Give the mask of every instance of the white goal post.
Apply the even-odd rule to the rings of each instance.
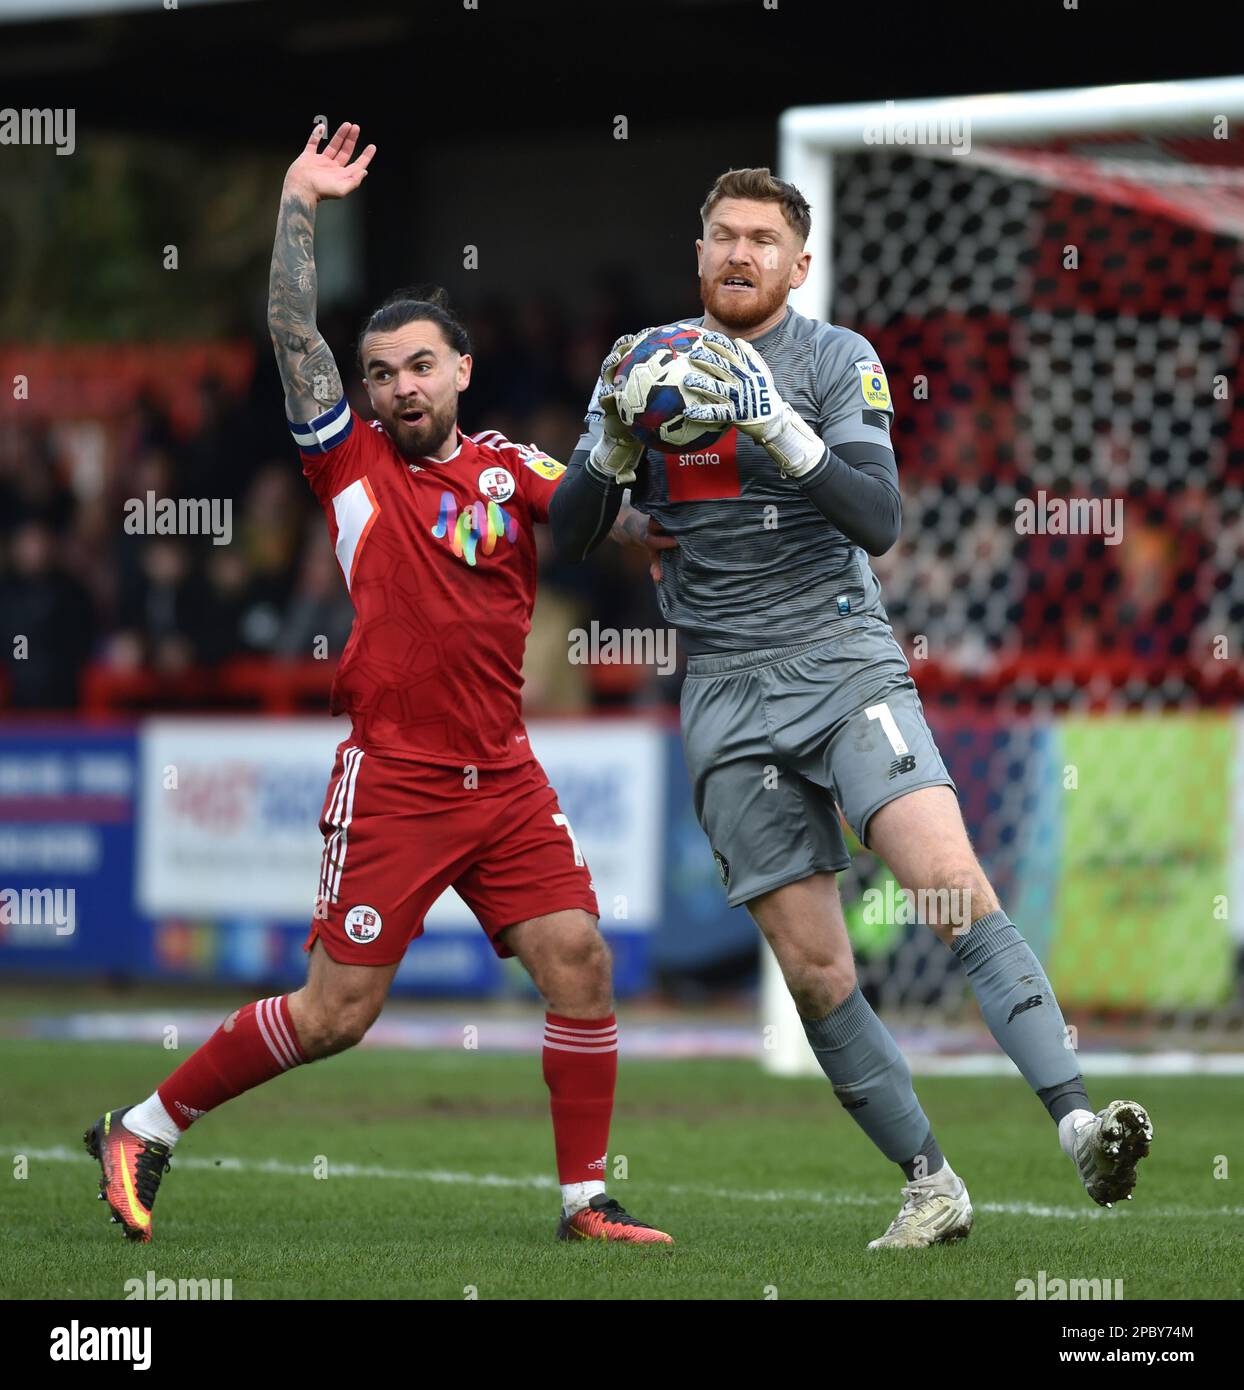
[[[1039,180],[1046,176],[1019,160],[1006,165],[1007,151],[1078,140],[1113,136],[1123,147],[1128,133],[1190,132],[1196,138],[1213,138],[1215,124],[1244,122],[1244,78],[1222,78],[787,109],[779,121],[779,174],[799,188],[812,206],[809,279],[791,296],[795,309],[814,318],[832,320],[835,310],[843,312],[835,270],[835,160],[877,152],[916,156],[940,163],[1001,169],[1016,180]],[[760,1014],[764,1069],[782,1075],[819,1074],[819,1070],[770,949],[762,944]],[[1221,178],[1226,189],[1217,227],[1238,237],[1244,234],[1244,169],[1219,170],[1186,165],[1186,184]],[[923,209],[917,204],[902,208],[898,215],[909,217],[908,245],[917,238]],[[961,158],[974,143],[986,149],[986,163]],[[1144,166],[1158,185],[1165,176],[1160,164]],[[991,156],[990,146],[1006,147]],[[1045,179],[1057,182],[1057,170]]]
[[[833,302],[833,157],[837,152],[858,151],[874,144],[901,142],[884,138],[887,133],[908,132],[915,138],[901,140],[902,147],[953,157],[953,139],[964,131],[970,140],[1019,143],[1081,133],[1094,135],[1197,122],[1208,124],[1221,116],[1244,119],[1244,78],[1236,77],[870,103],[790,108],[781,115],[779,129],[779,174],[800,189],[813,208],[813,224],[807,247],[812,254],[808,279],[791,297],[797,311],[816,318],[829,318]]]

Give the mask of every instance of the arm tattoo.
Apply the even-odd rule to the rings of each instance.
[[[619,545],[631,544],[641,546],[646,546],[647,516],[625,505],[609,531],[609,538]]]
[[[314,212],[303,199],[291,194],[282,194],[271,267],[268,309],[268,325],[286,395],[286,405],[292,419],[308,421],[334,405],[344,394],[341,378],[330,349],[315,325],[317,280],[313,253]]]

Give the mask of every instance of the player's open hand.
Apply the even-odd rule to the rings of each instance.
[[[698,369],[685,376],[683,384],[688,390],[703,397],[703,403],[690,406],[686,412],[687,418],[705,423],[730,424],[762,442],[771,434],[783,408],[769,368],[757,350],[745,339],[732,340],[716,332],[704,331],[700,343],[687,355]]]
[[[659,583],[663,574],[661,551],[677,548],[678,543],[676,539],[668,534],[656,519],[649,517],[647,531],[644,540],[648,550],[650,559],[649,572],[654,583]]]
[[[615,379],[617,370],[623,359],[654,329],[648,328],[636,334],[627,334],[617,339],[602,363],[598,391],[592,406],[600,411],[604,437],[612,446],[622,446],[629,451],[639,446],[622,423],[618,412]],[[617,477],[620,482],[633,482],[633,471],[628,463],[626,471],[632,473],[630,477]]]
[[[360,126],[344,121],[322,151],[319,147],[326,134],[325,126],[319,124],[314,128],[302,152],[289,168],[286,175],[286,186],[296,188],[301,195],[315,200],[344,197],[356,189],[366,176],[369,164],[377,149],[371,143],[354,159]]]
[[[617,369],[623,360],[634,348],[639,343],[656,330],[650,327],[636,333],[623,335],[616,340],[602,363],[600,375],[607,391],[613,389]]]
[[[615,522],[612,532],[613,537],[620,543],[629,544],[646,548],[649,556],[649,573],[655,583],[661,581],[662,575],[661,552],[678,547],[678,541],[668,534],[657,520],[632,508],[626,508]]]

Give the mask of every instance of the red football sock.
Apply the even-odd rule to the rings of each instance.
[[[617,1071],[617,1028],[614,1014],[595,1020],[571,1019],[547,1013],[543,1052],[543,1075],[550,1092],[552,1118],[559,1180],[563,1184],[605,1179],[606,1159]]]
[[[296,1037],[286,995],[250,1003],[230,1015],[214,1034],[158,1087],[159,1100],[180,1129],[185,1131],[195,1119],[228,1100],[306,1061]]]

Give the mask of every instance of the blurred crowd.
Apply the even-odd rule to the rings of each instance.
[[[233,392],[211,373],[198,382],[194,428],[178,429],[154,391],[139,392],[108,420],[64,422],[36,417],[0,420],[0,607],[4,626],[3,703],[12,708],[60,710],[80,706],[85,671],[188,679],[246,657],[285,663],[324,661],[326,677],[349,636],[353,615],[321,511],[304,479],[284,419],[282,388],[267,340],[255,345],[255,369],[247,389]],[[622,330],[648,321],[606,283],[598,296],[598,313],[570,320],[556,304],[486,304],[465,315],[475,349],[474,379],[462,400],[462,426],[469,432],[489,427],[566,460],[575,446],[602,357]],[[678,683],[647,669],[603,672],[568,662],[568,631],[593,619],[614,627],[654,628],[660,621],[643,549],[607,544],[584,565],[566,566],[554,556],[546,528],[538,528],[542,579],[528,650],[526,699],[534,711],[566,712],[602,706],[676,701]],[[150,493],[157,499],[232,499],[232,541],[217,546],[208,535],[126,533],[125,505]],[[363,315],[328,315],[321,325],[337,356],[352,404],[365,416],[371,414],[354,360],[354,337]]]
[[[81,704],[84,671],[186,678],[256,656],[278,664],[325,660],[329,670],[348,637],[353,613],[323,523],[285,428],[281,385],[266,341],[255,345],[255,369],[245,390],[232,390],[211,373],[198,382],[194,428],[178,428],[152,391],[139,393],[106,421],[0,420],[0,609],[5,617],[4,704],[17,709],[71,709]],[[1009,504],[982,479],[953,479],[921,465],[924,451],[897,437],[905,506],[904,535],[891,554],[874,561],[899,638],[969,674],[1022,650],[1122,657],[1145,663],[1206,659],[1219,636],[1235,661],[1244,609],[1244,527],[1238,507],[1185,492],[1130,487],[1122,545],[1106,545],[1100,537],[1018,536]],[[461,406],[465,430],[492,428],[566,460],[576,445],[601,358],[618,333],[652,321],[622,286],[600,285],[592,312],[571,315],[557,302],[485,303],[466,315],[475,350],[474,378]],[[644,550],[607,543],[583,566],[559,563],[541,527],[541,584],[528,651],[526,697],[533,712],[562,712],[622,704],[676,702],[680,680],[649,669],[608,670],[571,665],[567,633],[594,620],[616,630],[661,626]],[[232,498],[232,543],[217,546],[206,536],[127,534],[121,523],[125,502],[151,493],[158,498]],[[369,413],[353,356],[358,317],[341,316],[324,323],[359,413]]]

